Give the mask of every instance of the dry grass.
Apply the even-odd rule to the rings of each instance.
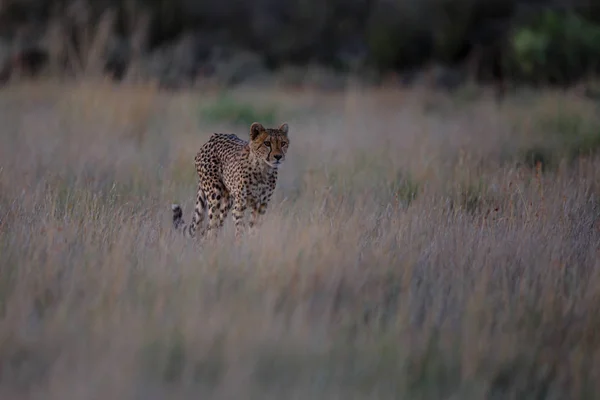
[[[592,398],[600,389],[600,158],[583,156],[543,173],[517,165],[522,149],[545,140],[538,121],[559,104],[570,104],[573,111],[593,120],[589,102],[566,94],[546,93],[516,96],[500,108],[487,96],[474,103],[422,92],[349,92],[342,96],[333,95],[239,92],[231,95],[260,105],[277,104],[277,120],[290,123],[291,147],[272,206],[258,235],[245,237],[238,246],[232,246],[233,230],[229,221],[218,243],[195,243],[173,234],[170,223],[170,202],[181,201],[189,219],[196,185],[192,156],[212,131],[233,131],[246,136],[247,127],[203,120],[201,109],[216,97],[206,93],[163,94],[151,88],[92,85],[61,86],[37,84],[10,87],[0,92],[0,398],[62,399],[325,398],[413,399]]]

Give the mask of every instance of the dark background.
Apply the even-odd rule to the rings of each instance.
[[[332,86],[340,76],[352,75],[369,82],[381,82],[381,78],[393,74],[406,83],[411,82],[418,72],[435,65],[436,80],[449,87],[469,77],[479,82],[510,81],[535,84],[567,85],[598,73],[600,61],[600,2],[591,0],[573,1],[526,0],[132,0],[128,1],[110,0],[2,0],[0,4],[0,74],[3,79],[36,75],[43,71],[64,76],[101,71],[118,80],[133,75],[142,79],[153,79],[166,86],[183,86],[202,79],[209,79],[224,85],[262,81],[277,73],[318,68]],[[288,82],[302,81],[302,77],[287,73]]]

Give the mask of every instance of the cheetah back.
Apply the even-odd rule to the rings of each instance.
[[[243,159],[243,152],[248,142],[241,139],[234,134],[229,134],[215,133],[210,138],[201,148],[198,153],[195,160],[197,171],[201,179],[208,179],[213,186],[218,183],[224,184],[230,192],[232,190],[236,180],[241,178]]]

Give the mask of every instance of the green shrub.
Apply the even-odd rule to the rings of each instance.
[[[397,172],[397,180],[391,183],[391,188],[394,195],[398,202],[404,206],[407,207],[415,200],[421,188],[419,182],[414,179],[410,174]]]
[[[205,107],[201,111],[202,118],[209,122],[226,122],[241,125],[249,125],[257,121],[266,124],[272,124],[275,122],[276,112],[275,108],[271,106],[259,107],[251,103],[240,102],[226,95],[222,95],[213,103]]]
[[[540,83],[567,83],[581,77],[587,73],[595,71],[600,64],[600,26],[593,23],[572,12],[562,14],[554,11],[547,10],[529,24],[519,27],[511,34],[510,45],[509,64],[518,78],[533,80]]]
[[[521,158],[528,166],[535,167],[539,162],[543,169],[553,169],[559,164],[561,160],[572,161],[581,156],[591,155],[600,151],[600,119],[592,116],[581,114],[573,110],[562,108],[541,116],[535,121],[534,129],[540,133],[538,140],[533,144],[521,151]]]

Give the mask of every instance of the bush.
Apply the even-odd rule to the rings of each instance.
[[[582,156],[588,156],[596,154],[600,151],[600,119],[590,111],[587,113],[559,105],[556,109],[550,108],[535,119],[533,128],[540,134],[536,142],[522,150],[522,158],[526,165],[534,168],[539,161],[543,169],[549,168],[554,169],[564,160],[571,162]]]
[[[274,124],[276,111],[273,107],[268,107],[258,108],[253,104],[240,102],[228,96],[223,95],[213,103],[205,107],[201,111],[202,117],[208,122],[226,122],[241,125],[245,125],[250,126],[253,122],[258,121],[265,124]]]
[[[541,83],[554,83],[565,84],[577,79],[588,73],[597,71],[600,64],[600,26],[588,21],[575,13],[567,13],[563,14],[548,10],[530,24],[517,28],[510,37],[510,58],[509,62],[517,78],[531,80]]]

